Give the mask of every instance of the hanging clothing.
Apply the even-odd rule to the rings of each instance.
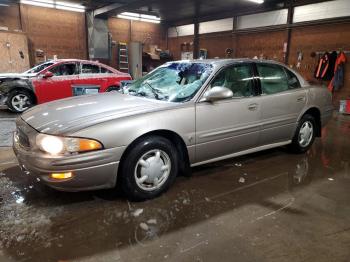
[[[338,57],[336,61],[336,66],[335,70],[334,77],[333,85],[335,90],[339,90],[344,84],[345,65],[346,61],[347,61],[346,56],[343,52],[341,52]]]
[[[337,51],[333,51],[329,56],[329,67],[323,80],[327,80],[328,81],[332,80],[333,76],[334,76],[335,70],[336,61],[338,57],[338,55]]]
[[[334,74],[335,65],[337,57],[337,52],[335,51],[334,50],[331,54],[327,52],[322,56],[320,57],[315,73],[315,78],[318,79],[322,80],[329,81],[333,78]]]
[[[339,90],[344,84],[345,65],[345,64],[347,60],[346,55],[345,56],[344,52],[340,52],[340,53],[337,58],[335,63],[334,76],[328,87],[329,90],[332,91],[334,90],[335,91]]]
[[[317,67],[316,66],[315,77],[316,79],[320,79],[324,80],[325,75],[326,76],[328,68],[329,68],[329,54],[327,51],[325,54],[320,57]]]

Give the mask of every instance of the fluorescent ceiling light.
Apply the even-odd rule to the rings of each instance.
[[[137,13],[128,12],[124,12],[120,14],[116,17],[120,18],[139,21],[145,22],[156,23],[160,23],[161,21],[162,20],[158,17],[154,15],[149,15]]]
[[[160,22],[160,20],[153,20],[141,18],[140,21],[145,22],[155,23],[159,24]]]
[[[264,0],[249,0],[247,1],[253,2],[259,4],[265,3],[264,2]]]
[[[71,11],[76,12],[85,12],[85,9],[77,8],[70,7],[66,6],[56,6],[56,9]]]
[[[81,5],[77,4],[59,1],[49,0],[21,0],[20,3],[23,4],[38,6],[42,7],[53,8],[70,11],[79,12],[85,12],[85,7]]]
[[[54,8],[54,4],[53,1],[42,1],[38,0],[34,1],[28,0],[21,0],[20,3],[23,4],[32,5],[37,6],[50,8]]]
[[[116,16],[119,18],[133,20],[139,21],[140,19],[140,18],[129,16],[121,15]]]

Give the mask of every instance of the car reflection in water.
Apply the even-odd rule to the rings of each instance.
[[[173,256],[179,258],[193,247],[209,246],[214,233],[222,227],[230,228],[232,236],[239,233],[248,226],[268,218],[275,218],[283,214],[297,216],[300,220],[308,214],[297,204],[311,201],[310,196],[321,190],[329,177],[341,179],[339,173],[349,175],[348,165],[349,153],[346,149],[350,141],[334,136],[334,129],[329,128],[324,130],[325,138],[316,142],[310,151],[304,155],[289,155],[282,149],[275,149],[238,158],[227,160],[193,169],[193,178],[179,178],[179,182],[166,194],[150,202],[130,203],[114,195],[110,191],[88,192],[76,194],[58,192],[45,187],[28,176],[23,176],[17,166],[5,169],[0,175],[1,186],[5,189],[1,192],[0,213],[1,217],[0,221],[1,235],[0,246],[5,255],[26,261],[53,261],[94,256],[101,258],[110,256],[128,258],[132,257],[136,261],[152,260],[151,248],[158,247],[158,256]],[[224,218],[228,213],[233,224],[229,226]]]

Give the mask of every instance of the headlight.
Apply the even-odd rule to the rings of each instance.
[[[56,155],[68,153],[76,153],[92,151],[96,150],[103,149],[103,147],[101,143],[95,140],[80,138],[67,137],[63,137],[41,134],[36,137],[36,143],[39,148],[43,151],[53,155]]]

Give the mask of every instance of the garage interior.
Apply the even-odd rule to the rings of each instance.
[[[317,138],[309,151],[303,154],[291,154],[283,147],[229,159],[192,168],[192,177],[178,177],[172,187],[158,198],[143,202],[129,202],[116,190],[103,190],[74,193],[60,192],[45,186],[35,179],[22,173],[12,149],[12,138],[18,114],[0,108],[0,261],[249,261],[350,261],[350,64],[350,0],[323,1],[319,0],[116,0],[65,0],[65,2],[51,0],[0,0],[0,74],[23,72],[40,63],[53,59],[80,59],[98,61],[120,71],[130,73],[133,79],[138,79],[164,63],[175,60],[240,58],[265,59],[281,62],[299,73],[311,84],[328,87],[332,78],[315,77],[320,60],[327,53],[344,54],[347,59],[344,65],[343,85],[338,89],[332,90],[334,111],[332,120],[322,130],[322,138]]]

